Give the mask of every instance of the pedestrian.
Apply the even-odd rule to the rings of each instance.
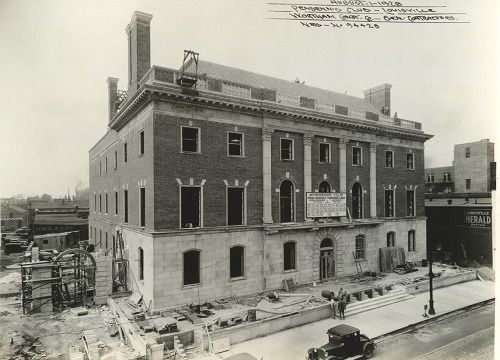
[[[340,288],[338,295],[338,304],[339,316],[341,320],[344,319],[345,321],[345,311],[347,303],[348,295],[347,297],[347,292],[342,288]]]
[[[334,319],[336,319],[337,309],[338,311],[338,303],[337,299],[334,294],[333,292],[332,292],[330,300],[331,316]]]

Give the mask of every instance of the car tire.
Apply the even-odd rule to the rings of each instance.
[[[365,346],[363,350],[363,358],[365,359],[369,359],[373,357],[374,353],[374,346],[371,344],[369,344]]]

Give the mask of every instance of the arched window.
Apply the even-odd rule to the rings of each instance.
[[[329,248],[333,247],[333,243],[331,239],[327,238],[326,238],[321,241],[320,248]]]
[[[331,188],[330,184],[326,181],[322,181],[319,185],[318,187],[318,191],[321,193],[329,193],[331,192]]]
[[[355,219],[361,219],[363,216],[363,190],[361,184],[357,182],[353,184],[352,189],[352,217]]]
[[[294,241],[289,241],[285,243],[284,244],[284,270],[295,270],[296,268],[296,242]]]
[[[356,259],[365,259],[366,248],[365,247],[365,236],[363,235],[357,235],[355,239],[355,253]]]
[[[232,278],[243,277],[244,275],[244,247],[242,246],[235,246],[230,248],[230,277]]]
[[[395,245],[395,232],[392,231],[387,233],[387,247],[394,247]]]
[[[144,280],[144,252],[142,248],[140,247],[139,246],[138,253],[138,274],[139,280]]]
[[[183,256],[184,281],[184,285],[200,284],[200,250],[189,250],[184,253]]]
[[[280,222],[282,223],[291,222],[295,222],[294,205],[294,187],[291,181],[286,180],[281,183],[280,190]]]
[[[416,251],[415,240],[415,230],[411,230],[409,231],[408,232],[408,252],[414,252]]]

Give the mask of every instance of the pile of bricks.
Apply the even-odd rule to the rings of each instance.
[[[95,305],[103,305],[107,304],[107,299],[108,295],[112,293],[112,256],[96,255],[95,292]]]

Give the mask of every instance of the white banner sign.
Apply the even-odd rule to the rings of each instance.
[[[329,193],[309,192],[305,195],[307,196],[306,205],[306,217],[310,218],[325,217],[339,217],[346,216],[346,193]]]

